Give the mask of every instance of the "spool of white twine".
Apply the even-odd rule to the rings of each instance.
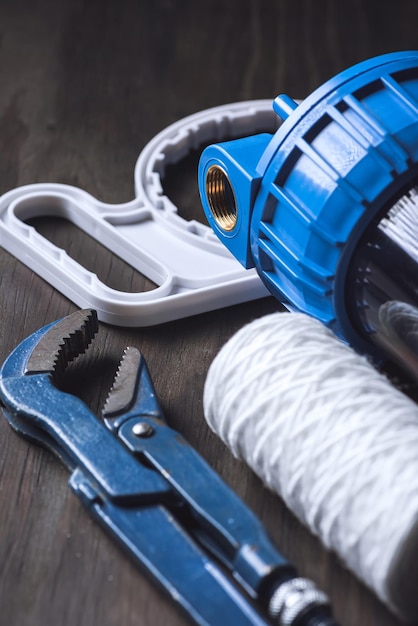
[[[215,358],[208,373],[204,393],[204,412],[209,425],[231,449],[235,456],[244,459],[265,484],[280,495],[291,510],[329,548],[337,552],[349,568],[361,579],[396,613],[405,619],[418,619],[418,595],[416,591],[418,570],[418,406],[399,391],[365,359],[340,342],[323,324],[303,314],[277,313],[260,319],[246,326],[230,339]]]

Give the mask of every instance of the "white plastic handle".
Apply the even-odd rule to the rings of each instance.
[[[79,188],[58,184],[36,184],[21,187],[8,192],[0,198],[0,245],[82,308],[87,307],[95,308],[101,321],[122,326],[149,326],[258,298],[269,294],[254,270],[245,270],[218,240],[209,227],[194,220],[188,221],[180,216],[177,208],[163,192],[161,182],[166,165],[177,162],[189,152],[203,144],[254,133],[269,126],[273,129],[277,122],[269,99],[221,106],[201,112],[174,123],[151,140],[140,154],[135,167],[135,182],[136,198],[130,202],[117,205],[102,203]],[[31,218],[50,215],[66,218],[158,285],[154,290],[138,293],[129,293],[109,288],[91,273],[23,221]]]

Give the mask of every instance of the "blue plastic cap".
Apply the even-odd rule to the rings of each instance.
[[[341,337],[358,346],[362,341],[353,328],[347,312],[345,281],[348,265],[359,240],[371,222],[394,204],[400,195],[416,178],[418,170],[418,51],[387,54],[361,63],[341,73],[320,87],[298,106],[287,96],[281,95],[274,101],[273,108],[285,120],[260,154],[248,155],[252,145],[246,138],[224,144],[224,153],[218,156],[218,167],[229,167],[229,159],[233,157],[235,170],[245,170],[247,162],[251,162],[251,178],[257,182],[255,199],[242,189],[239,179],[231,172],[230,184],[235,196],[240,198],[240,222],[235,225],[240,238],[235,238],[235,227],[227,233],[215,228],[219,237],[238,259],[253,262],[262,279],[273,294],[291,309],[299,310],[314,316],[331,326]],[[249,228],[250,253],[248,249],[248,239],[242,231]],[[210,204],[204,201],[204,207],[209,220]],[[207,194],[199,179],[201,198]]]
[[[297,102],[285,94],[282,94],[277,96],[273,102],[273,109],[278,116],[285,120],[298,106]]]

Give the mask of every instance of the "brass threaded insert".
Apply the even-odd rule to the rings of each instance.
[[[213,165],[208,170],[206,177],[206,194],[209,204],[211,212],[216,222],[220,228],[226,231],[233,230],[237,222],[238,215],[234,192],[226,173],[222,168],[217,165]]]

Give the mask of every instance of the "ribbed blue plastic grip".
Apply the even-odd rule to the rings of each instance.
[[[345,285],[348,264],[361,237],[370,223],[389,209],[418,176],[418,51],[386,54],[353,66],[330,80],[315,91],[298,106],[287,96],[277,96],[272,108],[285,120],[274,135],[262,135],[208,147],[202,154],[199,166],[199,189],[207,218],[220,239],[246,267],[255,266],[270,291],[288,307],[313,315],[332,327],[336,333],[351,343],[362,343],[350,320]],[[207,193],[208,171],[217,166],[225,175],[234,194],[236,218],[235,227],[226,232],[214,213]]]

